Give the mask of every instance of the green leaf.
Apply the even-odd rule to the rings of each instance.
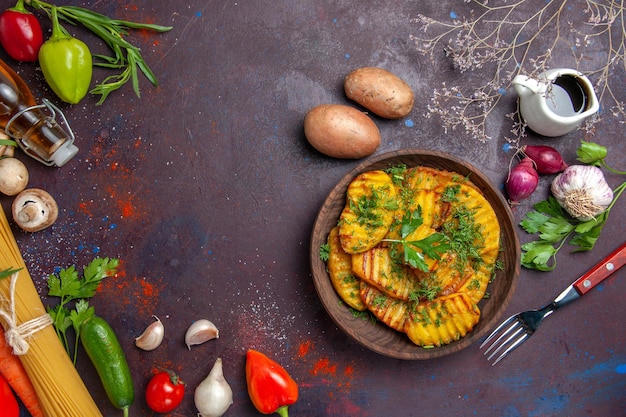
[[[572,251],[577,252],[588,251],[593,249],[598,238],[593,236],[592,234],[578,234],[571,239],[569,243],[577,248]]]
[[[48,279],[48,295],[62,298],[61,304],[63,305],[68,301],[72,299],[74,295],[80,290],[80,284],[78,280],[78,274],[73,266],[61,270],[58,277],[53,274],[50,275]]]
[[[413,232],[420,226],[423,224],[422,210],[420,205],[416,210],[406,212],[403,217],[401,227],[401,238],[404,239]]]
[[[418,269],[424,272],[428,272],[428,267],[425,261],[423,254],[413,249],[409,245],[404,245],[404,261],[409,265],[414,268]]]
[[[327,243],[320,245],[319,254],[320,259],[325,262],[328,261],[330,253],[330,245]]]
[[[574,230],[574,226],[565,219],[561,217],[552,217],[542,224],[539,228],[539,237],[544,241],[553,243],[561,240]]]
[[[520,225],[526,232],[531,234],[539,232],[541,226],[550,219],[550,217],[540,212],[536,211],[531,211],[526,214],[524,219],[520,223]]]
[[[5,278],[11,276],[15,273],[21,270],[22,268],[15,269],[13,268],[8,268],[0,272],[0,279]]]
[[[562,208],[558,202],[553,196],[549,196],[548,199],[540,201],[534,205],[534,209],[539,212],[546,214],[553,217],[565,217],[565,214]]]
[[[604,159],[607,155],[608,152],[606,147],[600,145],[592,142],[587,142],[582,139],[581,145],[577,150],[578,161],[583,163],[592,165],[601,166]]]
[[[407,165],[401,164],[400,165],[393,167],[391,167],[385,170],[386,173],[389,174],[394,184],[398,185],[402,183],[404,181],[407,169]]]
[[[84,277],[80,294],[81,295],[75,298],[89,298],[95,295],[101,281],[106,277],[115,275],[120,260],[113,258],[95,258],[92,262],[85,267],[83,273]]]
[[[53,321],[54,326],[60,331],[64,332],[71,326],[71,322],[69,316],[70,312],[67,308],[60,306],[62,305],[58,305],[53,308],[48,308],[47,312],[51,317]]]
[[[607,220],[608,213],[606,212],[599,216],[597,220],[592,220],[582,223],[575,229],[577,233],[575,235],[569,243],[577,248],[573,252],[588,251],[593,249],[597,240],[598,239]]]
[[[440,254],[446,252],[450,247],[450,245],[441,242],[446,242],[446,236],[440,233],[434,233],[423,239],[418,241],[413,241],[405,242],[409,245],[414,246],[422,250],[425,255],[433,259],[440,260]]]
[[[88,305],[90,304],[84,299],[77,302],[74,310],[70,311],[70,319],[73,327],[78,338],[80,334],[80,328],[82,324],[86,319],[91,317],[95,315],[95,311],[94,307]]]
[[[542,271],[548,271],[553,270],[556,266],[556,255],[557,251],[554,246],[550,245],[550,244],[538,241],[534,241],[522,245],[522,249],[523,251],[521,261],[522,265],[530,269],[536,269]],[[550,265],[549,262],[553,262]]]

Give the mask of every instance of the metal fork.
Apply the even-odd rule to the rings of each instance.
[[[491,366],[499,362],[531,336],[532,336],[544,319],[560,308],[579,298],[620,268],[626,263],[626,242],[570,285],[550,303],[537,310],[530,310],[511,316],[501,324],[484,340],[479,349],[488,346],[484,353],[489,361],[495,358]]]

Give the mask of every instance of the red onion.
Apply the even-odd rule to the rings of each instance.
[[[539,175],[532,160],[528,157],[526,157],[510,171],[508,179],[505,183],[505,187],[512,204],[515,204],[527,198],[536,190],[539,180]]]
[[[535,164],[536,171],[540,174],[554,174],[563,171],[568,165],[564,162],[562,157],[557,150],[549,146],[541,146],[525,145],[520,149],[523,154],[531,159]]]

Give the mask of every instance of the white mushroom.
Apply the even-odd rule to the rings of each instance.
[[[56,202],[46,191],[35,188],[30,189],[26,189],[16,196],[12,206],[12,212],[14,221],[24,230],[28,232],[34,232],[39,231],[48,227],[54,223],[58,216],[58,207]]]
[[[0,145],[0,157],[14,157],[14,151],[17,145],[4,131],[0,131],[0,141],[5,144]]]
[[[4,157],[0,159],[0,192],[9,196],[13,196],[19,193],[25,189],[29,180],[29,174],[25,165],[18,159],[11,157]]]

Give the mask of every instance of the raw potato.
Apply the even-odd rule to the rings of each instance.
[[[414,95],[412,90],[407,83],[392,73],[381,68],[371,67],[364,67],[355,70],[346,76],[344,83],[344,87],[347,97],[356,102],[381,117],[391,119],[398,119],[406,116],[411,112],[414,102]]]
[[[358,159],[371,155],[377,149],[381,142],[380,131],[372,120],[367,115],[355,108],[339,104],[324,104],[315,107],[308,112],[304,121],[304,132],[307,139],[312,146],[320,152],[331,157],[347,159]]]

